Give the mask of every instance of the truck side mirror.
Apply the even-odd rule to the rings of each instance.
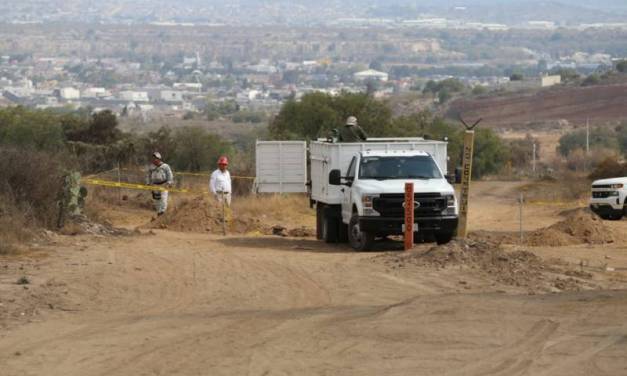
[[[341,171],[338,169],[333,169],[335,170],[331,170],[329,174],[329,184],[338,186],[341,185]]]

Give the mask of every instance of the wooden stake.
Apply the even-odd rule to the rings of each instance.
[[[414,242],[414,183],[405,183],[405,198],[404,202],[405,210],[405,223],[404,244],[404,248],[406,251],[413,248]]]
[[[458,234],[458,238],[465,239],[467,235],[467,226],[469,206],[469,195],[472,170],[472,162],[474,146],[474,130],[466,130],[464,136],[463,160],[462,171],[461,191],[460,198]]]

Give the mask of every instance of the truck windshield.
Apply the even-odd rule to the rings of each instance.
[[[442,175],[432,157],[428,156],[405,156],[383,157],[376,157],[366,157],[362,158],[359,171],[359,179],[374,179],[378,180],[399,179],[441,179]]]

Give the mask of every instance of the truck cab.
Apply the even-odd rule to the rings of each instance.
[[[604,219],[620,219],[627,214],[627,177],[597,180],[592,183],[592,189],[590,203],[590,209],[599,216]]]
[[[430,234],[440,244],[449,242],[455,234],[458,222],[458,206],[453,187],[447,180],[444,174],[432,156],[428,152],[417,150],[380,151],[362,151],[353,156],[346,171],[332,170],[329,175],[329,184],[339,186],[342,194],[341,209],[341,224],[346,227],[348,241],[355,250],[366,250],[371,248],[376,237],[403,234],[404,218],[404,188],[406,182],[414,183],[414,214],[415,218],[414,231],[421,235]]]

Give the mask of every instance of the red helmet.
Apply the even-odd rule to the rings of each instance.
[[[226,156],[221,156],[218,160],[218,165],[225,165],[225,166],[229,164],[228,159]]]

